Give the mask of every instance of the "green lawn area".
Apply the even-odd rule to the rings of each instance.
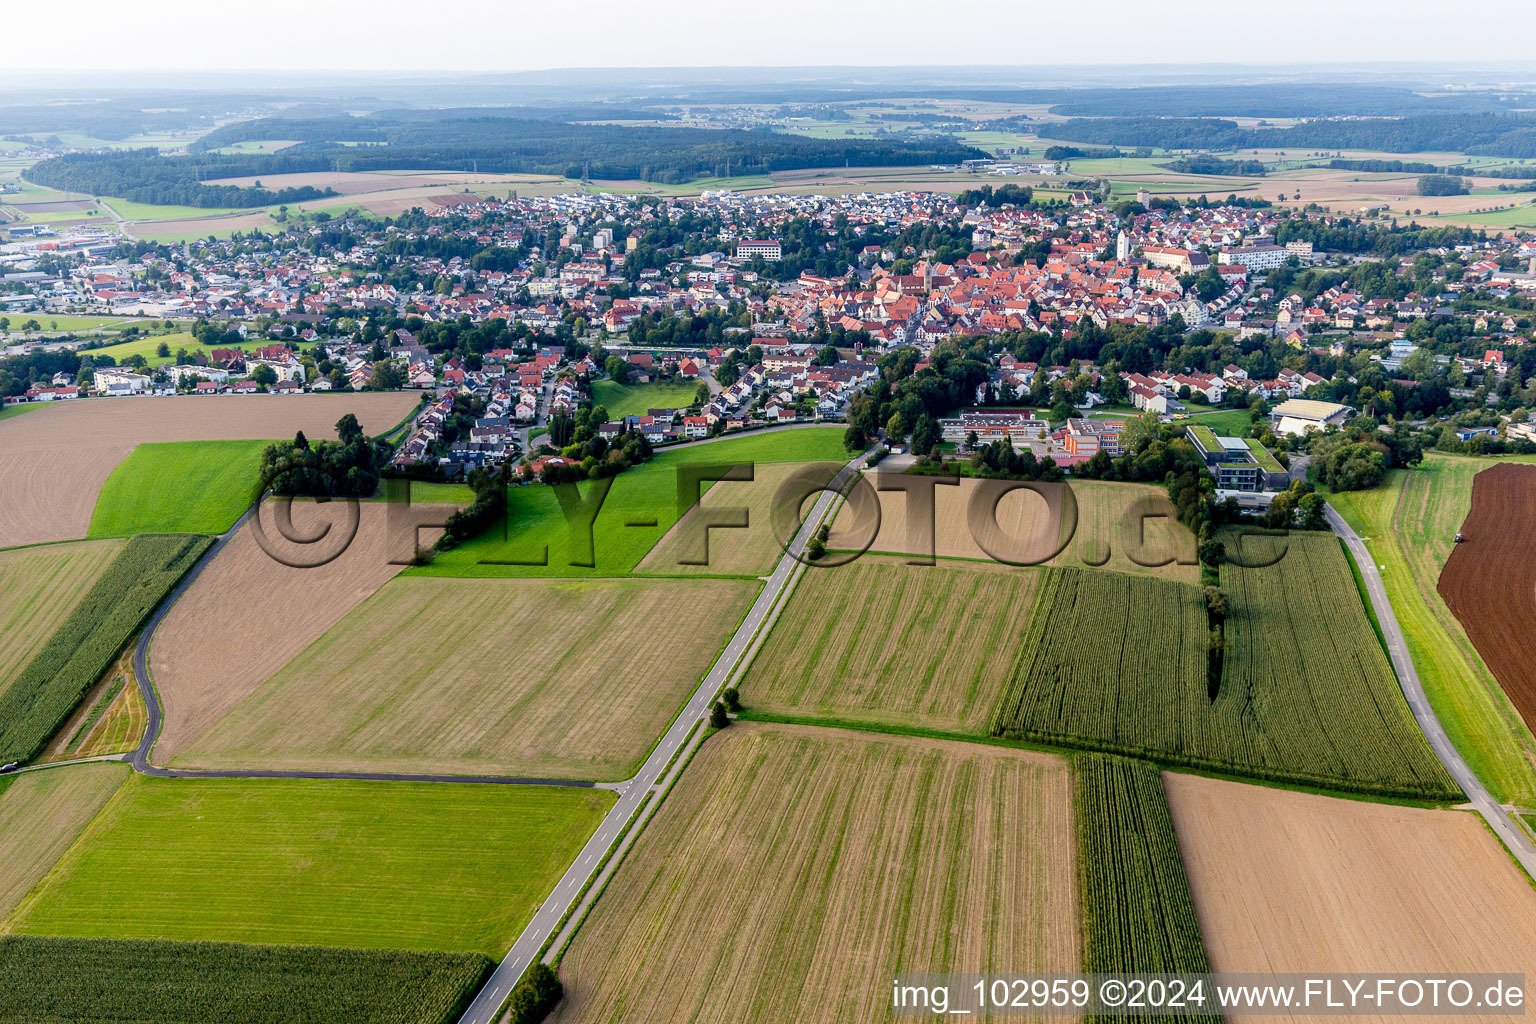
[[[1380,573],[1431,705],[1462,757],[1498,801],[1536,806],[1536,743],[1437,592],[1436,585],[1456,532],[1470,507],[1471,477],[1495,462],[1430,453],[1419,469],[1392,471],[1383,485],[1368,491],[1327,494],[1328,500],[1365,540]]]
[[[571,565],[573,554],[569,529],[553,488],[538,484],[509,488],[507,528],[495,524],[479,538],[438,556],[431,565],[404,570],[408,574],[466,577],[600,577],[627,576],[678,519],[676,467],[685,465],[754,462],[846,461],[851,456],[842,448],[843,427],[829,427],[744,436],[659,454],[649,462],[612,478],[612,487],[593,523],[593,567]],[[506,562],[539,560],[547,548],[548,565],[481,564],[483,560]],[[583,501],[591,499],[593,483],[580,484]],[[652,522],[656,525],[630,526],[631,522]]]
[[[608,791],[570,788],[316,780],[179,780],[133,776],[7,923],[14,933],[485,952],[497,957],[508,948],[613,803]]]
[[[92,330],[104,327],[128,327],[134,324],[159,323],[159,321],[147,321],[142,319],[118,317],[62,315],[35,313],[8,314],[11,324],[11,331],[19,330],[22,324],[35,318],[45,331],[58,331],[63,332]]]
[[[1187,420],[1177,422],[1190,425],[1205,425],[1218,435],[1234,437],[1246,437],[1251,426],[1250,412],[1246,408],[1207,413],[1191,414]]]
[[[176,350],[184,348],[193,354],[204,349],[190,332],[180,331],[172,333],[148,336],[84,351],[83,354],[111,356],[119,365],[136,355],[142,355],[151,366],[166,365],[174,362]],[[253,338],[237,344],[223,344],[216,347],[237,348],[247,351],[273,344],[273,340],[262,338]],[[158,347],[163,343],[167,345],[172,355],[166,356],[157,356]],[[302,350],[314,347],[312,342],[300,342],[298,347]]]
[[[1515,207],[1486,213],[1447,214],[1419,218],[1426,221],[1449,221],[1466,222],[1497,227],[1536,227],[1536,205],[1527,202]]]
[[[140,203],[114,197],[104,197],[99,200],[110,207],[126,220],[136,221],[147,220],[168,220],[206,217],[229,213],[246,212],[254,208],[208,208],[179,205],[164,205]]]
[[[696,382],[662,382],[627,386],[612,380],[598,380],[592,386],[593,403],[605,406],[611,419],[632,415],[644,415],[652,408],[685,408],[692,405],[697,386]]]
[[[123,537],[141,533],[180,533],[219,534],[231,526],[252,502],[258,478],[261,453],[271,440],[225,440],[213,441],[162,442],[141,444],[112,471],[101,492],[92,515],[89,538]]]

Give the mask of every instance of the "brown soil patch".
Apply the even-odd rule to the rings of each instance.
[[[387,503],[361,503],[356,536],[339,556],[321,567],[296,568],[276,562],[260,544],[251,525],[243,526],[171,610],[152,640],[149,668],[164,705],[165,719],[153,754],[157,761],[168,761],[404,567],[389,560],[409,556],[409,552],[391,551]],[[346,503],[293,502],[291,535],[312,536],[329,524],[340,538],[349,517]],[[279,553],[290,551],[308,561],[311,552],[290,549],[281,539],[270,501],[262,510],[263,534]],[[420,544],[428,546],[437,538],[423,530]]]
[[[1164,783],[1198,919],[1213,969],[1218,972],[1504,972],[1525,970],[1536,961],[1536,892],[1475,814],[1352,801],[1165,772]]]
[[[427,771],[618,780],[632,775],[704,674],[759,589],[756,581],[651,579],[561,580],[459,579],[410,576],[393,580],[310,646],[185,751],[176,763],[190,766]]]
[[[84,537],[100,490],[110,473],[138,444],[160,441],[285,438],[302,429],[309,437],[334,437],[335,423],[347,412],[355,413],[369,434],[387,431],[408,413],[420,396],[401,392],[339,395],[126,398],[69,401],[0,422],[0,548]]]
[[[1465,542],[1455,545],[1439,579],[1439,592],[1526,723],[1536,730],[1536,664],[1531,657],[1531,646],[1536,633],[1536,527],[1536,466],[1505,462],[1478,473],[1473,480],[1472,505],[1461,531]]]
[[[708,1021],[720,1024],[874,1021],[889,1018],[891,972],[1077,971],[1080,946],[1069,775],[1057,757],[957,743],[739,723],[708,740],[626,859],[562,961],[565,997],[553,1021]]]

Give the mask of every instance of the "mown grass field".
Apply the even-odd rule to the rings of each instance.
[[[99,201],[110,207],[126,220],[135,221],[145,221],[168,220],[213,216],[226,213],[242,212],[250,208],[209,208],[179,205],[147,204],[114,197],[103,197]]]
[[[175,353],[182,348],[193,354],[206,350],[190,332],[178,331],[134,339],[83,351],[84,355],[112,357],[118,364],[122,364],[134,356],[143,356],[150,366],[168,365],[175,362]],[[257,338],[240,343],[215,346],[221,348],[237,348],[248,351],[274,343],[266,339]],[[160,344],[168,346],[170,355],[162,356],[157,354]],[[301,351],[313,347],[313,342],[300,342],[298,346]]]
[[[112,471],[97,500],[88,537],[118,537],[155,532],[219,534],[230,528],[255,498],[262,451],[272,442],[264,440],[161,442],[141,445]]]
[[[1428,453],[1423,464],[1413,470],[1392,470],[1382,484],[1373,490],[1328,494],[1328,501],[1364,539],[1379,571],[1430,703],[1459,753],[1497,800],[1528,806],[1536,805],[1536,742],[1435,588],[1455,535],[1471,506],[1471,478],[1494,461]]]
[[[0,790],[0,930],[13,909],[44,877],[126,779],[128,766],[108,763],[78,765],[20,774],[8,780],[8,785]]]
[[[508,494],[508,517],[504,528],[493,525],[483,536],[437,557],[431,565],[405,570],[412,575],[483,577],[605,577],[629,575],[685,510],[677,508],[678,468],[687,465],[819,461],[845,462],[850,456],[842,447],[843,428],[828,427],[751,435],[659,453],[649,462],[611,478],[611,489],[592,523],[592,549],[586,549],[586,534],[578,531],[574,541],[554,489],[541,485],[511,487]],[[594,501],[599,482],[578,485],[582,504]],[[591,567],[571,563],[591,559]]]
[[[50,638],[122,548],[121,542],[106,541],[93,543],[86,542],[18,548],[0,551],[0,695],[4,692]]]
[[[842,567],[807,569],[740,686],[744,702],[751,710],[981,733],[1002,696],[1017,639],[1029,617],[1039,570],[949,562],[916,567],[895,559],[866,556]]]
[[[567,994],[553,1021],[674,1020],[816,1024],[880,1019],[889,1014],[892,971],[1077,971],[1080,940],[1074,885],[1070,777],[1059,758],[984,746],[738,722],[707,741],[620,868],[562,960],[560,972]]]
[[[652,408],[676,409],[692,406],[698,382],[658,382],[646,384],[625,385],[613,380],[597,380],[591,385],[593,404],[605,406],[611,420],[630,415],[644,415]]]
[[[396,578],[345,617],[178,756],[177,765],[427,771],[616,780],[632,775],[704,674],[757,593],[757,581],[672,579],[579,581]]]
[[[1040,586],[1036,607],[1011,674],[1010,688],[992,723],[993,733],[1089,748],[1271,779],[1391,795],[1453,800],[1459,794],[1415,724],[1367,619],[1337,540],[1330,536],[1292,533],[1289,551],[1273,565],[1260,569],[1221,568],[1229,606],[1223,659],[1212,662],[1206,599],[1198,587],[1112,574],[1053,569]]]
[[[101,573],[43,646],[0,696],[0,761],[29,760],[37,755],[111,663],[148,614],[192,566],[210,544],[209,538],[184,535],[141,535],[132,539]]]
[[[1206,413],[1192,414],[1187,421],[1180,421],[1182,425],[1190,425],[1199,424],[1207,426],[1217,434],[1222,436],[1245,437],[1249,434],[1252,424],[1249,411],[1245,409],[1237,409]]]
[[[10,936],[0,939],[0,1024],[35,1024],[39,1021],[155,1021],[164,1024],[199,1024],[214,1020],[259,1024],[449,1024],[493,966],[485,955],[388,950],[341,950],[316,947],[78,939]]]
[[[223,941],[501,953],[508,947],[613,802],[606,791],[535,787],[300,780],[166,780],[134,775],[12,918],[11,930],[18,934]]]
[[[1077,830],[1080,898],[1083,906],[1084,972],[1207,973],[1211,970],[1202,939],[1159,771],[1147,762],[1087,753],[1073,758],[1074,804]],[[1201,1019],[1221,1021],[1219,1013]]]
[[[50,313],[10,313],[5,315],[11,320],[10,330],[18,332],[26,321],[36,319],[45,331],[57,331],[62,332],[94,330],[100,328],[123,328],[138,324],[159,324],[161,321],[147,321],[135,318],[100,316],[61,315]]]
[[[47,408],[46,404],[33,403],[8,406],[0,410],[0,420],[4,420],[42,409]]]

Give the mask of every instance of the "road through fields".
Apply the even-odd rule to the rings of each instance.
[[[1504,808],[1495,801],[1454,747],[1426,696],[1420,678],[1409,654],[1406,641],[1387,595],[1377,566],[1362,539],[1334,508],[1325,505],[1326,517],[1333,531],[1345,541],[1364,580],[1392,661],[1409,706],[1436,754],[1473,805],[1530,877],[1536,878],[1536,848],[1522,829],[1512,821]]]
[[[837,499],[835,491],[850,479],[864,459],[862,454],[844,466],[827,490],[823,491],[726,647],[635,777],[618,787],[619,799],[462,1016],[458,1024],[492,1024],[509,993],[559,927],[603,862],[606,853],[639,812],[647,795],[658,784],[723,689],[777,605],[805,569],[799,557],[816,528],[827,516]]]

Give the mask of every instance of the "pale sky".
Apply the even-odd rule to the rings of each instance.
[[[840,2],[833,0],[691,3],[621,0],[452,0],[430,3],[419,0],[268,0],[255,4],[173,2],[169,0],[69,0],[68,4],[7,3],[0,72],[113,70],[161,72],[226,70],[499,71],[576,67],[1006,64],[1010,65],[1372,62],[1385,61],[1530,61],[1536,58],[1536,0],[1489,0],[1449,4],[1424,0],[1289,0],[1283,3],[1195,0],[1162,5],[1142,0],[1099,0],[1089,3],[1028,3],[1015,0]]]

